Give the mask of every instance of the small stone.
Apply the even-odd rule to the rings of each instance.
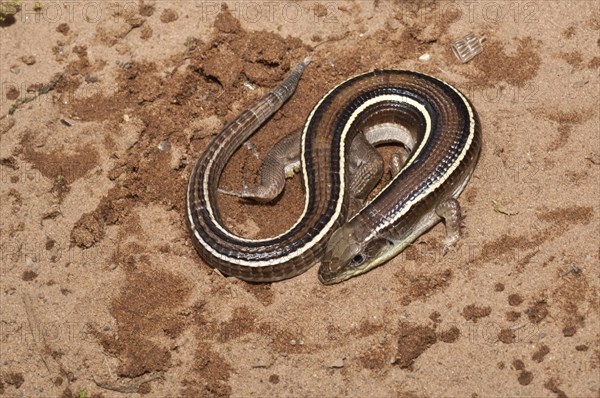
[[[516,359],[513,361],[513,365],[514,369],[519,370],[523,370],[525,367],[524,363],[522,360]]]
[[[515,336],[514,332],[512,330],[508,329],[501,329],[501,330],[498,335],[498,340],[505,344],[510,344],[514,342]]]
[[[566,337],[570,337],[576,334],[576,328],[573,326],[567,326],[563,328],[563,335]]]
[[[257,359],[252,365],[253,368],[268,368],[270,367],[272,363],[270,361],[262,359]]]
[[[164,9],[160,16],[160,21],[164,23],[168,23],[176,21],[179,17],[176,11],[175,11],[171,9]]]
[[[513,322],[517,320],[521,317],[522,314],[520,312],[516,311],[510,311],[506,313],[506,319],[509,321]]]
[[[57,26],[56,31],[64,35],[67,35],[70,29],[69,25],[66,23],[62,23]]]
[[[523,298],[518,294],[512,294],[508,296],[508,301],[511,306],[516,306],[520,305],[523,301]]]
[[[431,59],[431,55],[428,53],[424,53],[419,57],[419,61],[426,62],[430,61]]]
[[[169,142],[165,141],[160,141],[158,145],[158,149],[161,151],[167,151],[171,148],[171,144]]]
[[[518,378],[519,383],[524,386],[527,385],[529,385],[533,379],[533,375],[531,372],[523,370],[519,375]]]
[[[20,93],[18,89],[14,86],[10,86],[6,91],[6,95],[5,96],[7,100],[13,101],[18,99],[20,95]]]
[[[269,378],[269,382],[273,384],[278,384],[280,380],[280,377],[278,375],[274,374],[272,374]]]
[[[25,281],[31,281],[37,278],[38,275],[39,274],[32,270],[26,270],[28,271],[24,271],[22,275],[22,280]]]
[[[36,58],[32,55],[26,55],[28,56],[23,56],[19,58],[24,64],[28,65],[32,65],[36,63]]]
[[[545,356],[550,352],[550,348],[546,345],[542,345],[532,356],[532,360],[537,361],[535,362],[541,363],[544,359]]]
[[[343,368],[344,366],[344,361],[345,357],[343,356],[341,356],[339,357],[328,366],[331,368]]]

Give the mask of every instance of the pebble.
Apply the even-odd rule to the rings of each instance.
[[[331,368],[342,368],[344,367],[344,363],[345,355],[344,357],[343,355],[339,357],[328,366]]]
[[[24,64],[28,65],[32,65],[36,63],[36,58],[32,55],[26,55],[28,56],[23,56],[19,58]]]
[[[66,126],[70,127],[74,124],[72,120],[66,118],[62,118],[60,119],[61,123],[62,123]]]
[[[272,362],[267,360],[262,359],[257,359],[252,365],[251,364],[252,368],[269,368],[272,364]]]
[[[171,144],[169,142],[162,140],[164,141],[159,142],[158,147],[159,150],[162,151],[167,151],[171,148]]]

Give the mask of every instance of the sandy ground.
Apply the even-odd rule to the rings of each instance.
[[[599,270],[600,127],[599,122],[600,14],[597,1],[376,1],[228,2],[228,11],[213,1],[149,2],[41,1],[41,11],[30,1],[0,25],[1,242],[0,395],[11,397],[267,397],[367,396],[428,397],[449,396],[600,397]],[[194,250],[184,223],[184,190],[191,166],[213,134],[245,107],[271,89],[307,54],[313,58],[294,97],[252,140],[261,158],[276,139],[302,124],[312,106],[330,87],[353,75],[376,68],[412,69],[438,76],[466,92],[480,115],[485,145],[474,177],[459,200],[467,213],[464,236],[455,252],[442,256],[443,228],[440,224],[395,259],[365,275],[335,286],[321,286],[314,267],[299,277],[281,283],[254,285],[220,276],[203,263]],[[254,205],[223,197],[220,205],[230,227],[249,236],[270,236],[291,226],[303,203],[301,177],[290,179],[282,198],[272,205]],[[248,149],[236,153],[220,184],[226,188],[240,187],[241,180],[255,181],[260,162]],[[450,49],[450,42],[470,32],[487,35],[484,52],[467,64],[458,63]],[[432,55],[429,61],[418,60],[425,53]]]

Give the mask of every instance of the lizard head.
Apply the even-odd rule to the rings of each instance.
[[[320,281],[324,284],[335,284],[366,272],[388,260],[395,254],[394,247],[395,243],[387,239],[375,236],[369,236],[361,237],[354,223],[350,221],[334,232],[328,242],[324,256],[318,273]]]

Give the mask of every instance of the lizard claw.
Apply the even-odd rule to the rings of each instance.
[[[455,252],[457,249],[456,243],[460,240],[460,233],[456,233],[446,237],[443,241],[443,249],[442,253],[445,257],[450,251]]]

